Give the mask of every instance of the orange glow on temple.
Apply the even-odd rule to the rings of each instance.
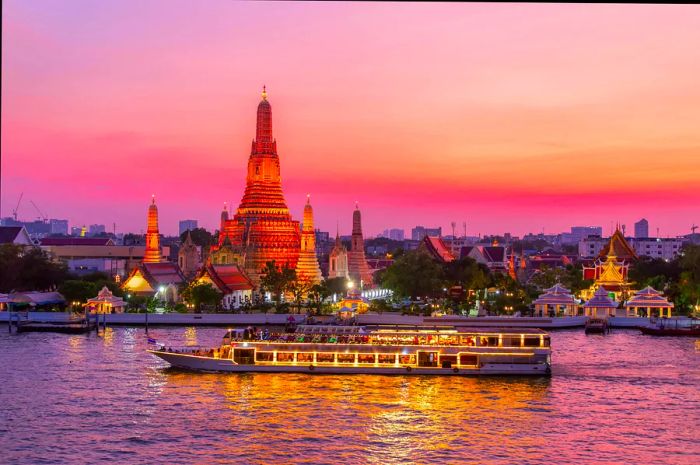
[[[219,243],[211,249],[213,254],[225,247],[232,253],[218,254],[218,264],[243,263],[245,270],[254,282],[258,284],[261,271],[269,261],[273,261],[279,266],[296,267],[300,246],[300,235],[299,222],[292,219],[283,194],[281,182],[280,162],[272,132],[272,116],[266,90],[264,88],[257,110],[256,136],[252,143],[251,152],[248,162],[246,186],[241,202],[233,218],[229,220],[228,213],[222,213]]]

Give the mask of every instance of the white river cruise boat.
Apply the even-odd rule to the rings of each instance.
[[[274,372],[362,374],[499,375],[551,375],[551,352],[549,335],[540,329],[451,328],[383,329],[368,330],[363,327],[335,326],[297,326],[295,333],[275,333],[261,332],[254,334],[246,330],[228,330],[220,347],[209,349],[173,349],[162,346],[158,349],[148,351],[176,367],[189,370],[211,372]]]

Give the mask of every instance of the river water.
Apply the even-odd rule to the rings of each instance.
[[[638,464],[700,464],[700,357],[691,338],[655,338],[621,330],[606,336],[585,336],[582,331],[553,331],[553,374],[552,378],[360,376],[281,374],[195,374],[168,369],[167,364],[145,352],[147,342],[143,328],[108,328],[104,335],[0,334],[0,464],[217,464],[222,463],[267,464],[407,464],[543,464],[621,463]],[[217,345],[225,330],[218,328],[152,328],[150,336],[172,345],[196,344]]]

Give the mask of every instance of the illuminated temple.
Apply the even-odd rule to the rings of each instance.
[[[315,235],[313,217],[313,210],[310,201],[310,197],[307,197],[307,202],[304,208],[303,221],[301,236],[301,245],[296,267],[296,273],[299,280],[309,284],[317,284],[321,282],[322,276],[315,249]]]
[[[626,300],[633,292],[628,276],[630,264],[639,259],[632,248],[628,243],[618,227],[607,244],[601,251],[598,257],[592,265],[583,267],[583,278],[587,280],[594,280],[593,285],[588,289],[581,292],[582,297],[587,300],[592,298],[600,287],[604,287],[607,292],[617,300]]]
[[[373,281],[373,277],[365,256],[363,236],[361,222],[361,213],[357,204],[353,214],[353,225],[351,243],[351,248],[348,254],[348,271],[350,279],[360,288],[367,287],[371,287]]]
[[[158,227],[158,212],[154,195],[148,209],[146,243],[144,257],[142,263],[132,269],[121,288],[128,292],[143,296],[150,296],[159,295],[164,301],[173,302],[178,301],[178,290],[186,281],[185,277],[177,264],[163,260],[160,245],[160,235]]]
[[[211,256],[212,263],[223,264],[242,264],[245,271],[256,285],[260,283],[261,271],[269,261],[274,261],[278,267],[286,266],[295,270],[299,256],[301,239],[299,222],[293,220],[285,201],[281,183],[280,162],[272,129],[272,119],[271,106],[267,99],[267,93],[263,88],[262,97],[257,109],[256,135],[252,143],[251,153],[249,157],[245,190],[239,206],[233,217],[229,218],[228,212],[222,214],[220,235],[218,244],[212,247]]]

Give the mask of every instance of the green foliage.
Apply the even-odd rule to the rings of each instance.
[[[348,284],[349,280],[343,277],[338,277],[336,278],[330,278],[325,280],[323,284],[326,289],[328,293],[326,297],[335,294],[344,294],[348,288]]]
[[[386,300],[382,299],[371,300],[370,302],[368,310],[373,312],[380,313],[380,314],[384,312],[393,310],[389,304],[388,304]]]
[[[274,297],[275,302],[279,303],[280,305],[282,296],[286,292],[291,292],[291,288],[294,284],[296,280],[296,271],[286,266],[279,268],[276,265],[274,261],[266,262],[266,265],[261,272],[263,276],[260,284],[262,292],[270,292]]]
[[[192,283],[182,291],[182,298],[187,302],[193,304],[196,310],[200,310],[202,305],[217,305],[221,299],[221,294],[213,287],[211,283]]]
[[[8,293],[14,291],[44,291],[52,289],[59,285],[69,276],[65,265],[51,261],[45,252],[36,247],[25,248],[12,244],[2,244],[0,248],[0,292]]]
[[[67,302],[80,301],[78,302],[85,303],[90,298],[96,297],[98,290],[96,290],[96,286],[92,282],[79,280],[66,280],[59,286],[58,290],[65,298]]]
[[[446,283],[447,287],[457,286],[461,286],[465,289],[477,289],[486,287],[490,279],[490,272],[486,266],[478,263],[473,259],[470,256],[444,264]]]
[[[411,297],[411,298],[436,296],[442,293],[442,289],[445,281],[445,274],[442,267],[428,254],[419,250],[415,250],[406,253],[394,261],[385,271],[382,276],[382,285],[394,292],[397,297]]]
[[[210,232],[203,228],[196,228],[189,231],[193,243],[198,246],[202,247],[202,250],[208,250],[211,245],[214,244],[214,236]],[[184,231],[180,236],[180,241],[184,242],[187,236],[188,231]]]

